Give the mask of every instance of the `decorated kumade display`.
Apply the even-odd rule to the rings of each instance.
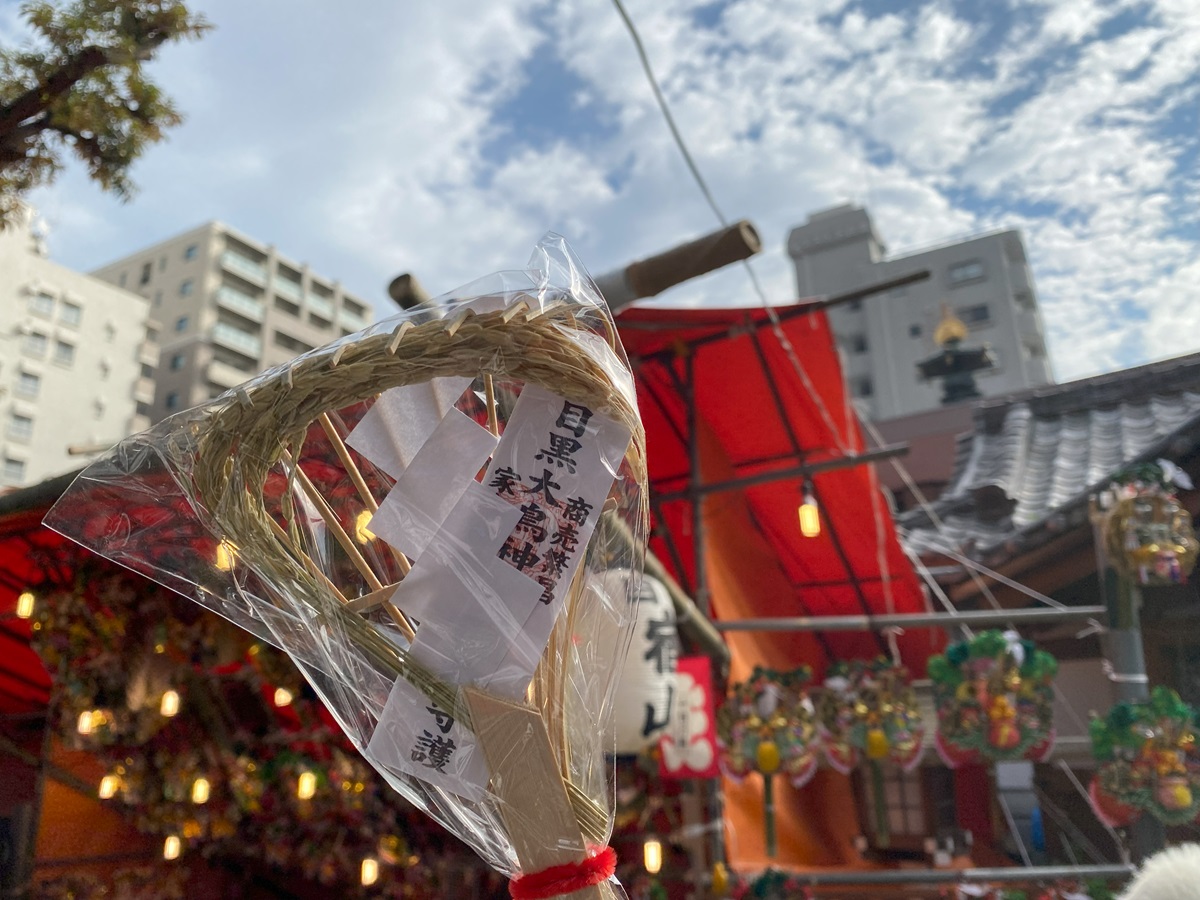
[[[773,778],[779,774],[785,775],[796,788],[808,783],[816,772],[819,753],[819,739],[814,706],[806,690],[812,671],[806,666],[782,673],[756,666],[749,681],[734,685],[719,712],[717,719],[722,772],[737,781],[756,771],[764,780],[764,804],[767,853],[774,857],[776,842],[773,797]]]
[[[874,797],[877,820],[875,827],[877,839],[886,846],[889,832],[884,791],[882,764],[888,760],[907,772],[919,765],[924,746],[925,730],[907,669],[885,658],[869,663],[858,661],[836,664],[828,670],[817,708],[824,754],[831,767],[846,775],[865,761]]]
[[[828,670],[817,707],[825,756],[831,767],[847,775],[865,759],[873,763],[891,761],[907,772],[919,764],[924,744],[925,730],[907,669],[884,658],[869,663],[858,661],[836,664]]]
[[[1090,729],[1094,755],[1100,764],[1090,790],[1092,805],[1099,818],[1113,827],[1126,826],[1143,813],[1148,813],[1169,825],[1178,825],[1193,821],[1200,812],[1200,749],[1198,745],[1197,711],[1184,702],[1173,690],[1157,686],[1146,703],[1119,703],[1104,717],[1093,718]]]
[[[1193,485],[1188,475],[1168,460],[1159,460],[1129,469],[1117,478],[1110,492],[1103,499],[1106,506],[1103,516],[1105,548],[1110,562],[1119,573],[1144,585],[1167,585],[1184,583],[1195,566],[1200,545],[1193,530],[1190,514],[1181,506],[1176,495],[1176,489],[1192,490]]]
[[[644,442],[630,371],[605,303],[560,238],[541,243],[528,270],[502,273],[302,356],[126,441],[84,471],[47,517],[49,527],[191,599],[287,652],[355,746],[395,790],[457,835],[512,881],[514,896],[618,897],[624,894],[614,879],[604,735],[632,623],[630,598],[639,592],[638,577],[608,578],[613,569],[640,574],[647,519]],[[200,539],[175,541],[182,530]]]
[[[944,762],[952,768],[971,762],[1046,758],[1053,746],[1054,736],[1052,721],[1053,679],[1057,671],[1057,660],[1014,632],[987,631],[947,648],[944,654],[930,658],[927,670],[932,681],[938,720],[937,748]]]

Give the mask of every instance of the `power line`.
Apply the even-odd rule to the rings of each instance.
[[[620,0],[613,0],[614,5],[625,24],[634,43],[642,67],[660,109],[676,144],[701,192],[722,226],[728,226],[729,222],[717,203],[683,139],[653,71],[638,31]]]
[[[722,226],[728,226],[728,220],[715,200],[677,125],[651,66],[638,30],[625,9],[622,0],[612,0],[634,43],[643,70],[676,145],[701,192]],[[848,435],[843,435],[803,367],[790,340],[784,331],[779,316],[769,301],[754,269],[749,260],[742,260],[743,265],[761,305],[768,315],[772,332],[781,346],[801,383],[815,401],[822,419],[842,451],[847,451]]]

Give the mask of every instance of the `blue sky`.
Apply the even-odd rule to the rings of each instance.
[[[1200,349],[1200,74],[1200,5],[1193,0],[966,0],[922,3],[887,0],[626,0],[682,130],[726,215],[755,221],[767,247],[755,265],[772,302],[793,300],[796,286],[784,248],[788,230],[815,210],[848,201],[867,205],[892,252],[992,229],[1020,228],[1026,236],[1057,376],[1064,380]],[[217,29],[200,43],[169,48],[155,70],[189,120],[138,163],[139,195],[127,205],[102,195],[75,166],[34,198],[51,226],[51,254],[84,270],[209,219],[218,218],[335,278],[388,313],[383,286],[399,271],[413,271],[433,293],[524,261],[537,237],[550,228],[563,233],[597,274],[710,230],[716,224],[670,140],[623,26],[610,0],[563,3],[493,0],[333,5],[315,0],[197,0]],[[743,304],[755,301],[744,272],[734,269],[674,290],[663,299],[682,304]],[[0,1],[0,34],[12,35],[15,2]]]

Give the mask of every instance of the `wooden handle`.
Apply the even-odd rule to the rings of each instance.
[[[486,758],[491,778],[491,791],[500,802],[500,811],[522,872],[538,872],[553,866],[583,862],[587,851],[585,839],[573,812],[554,754],[548,731],[540,713],[533,708],[468,688],[463,691],[471,714],[473,729]],[[608,883],[602,883],[563,896],[571,900],[617,900],[618,895]]]

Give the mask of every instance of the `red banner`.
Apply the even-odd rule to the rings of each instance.
[[[668,726],[660,742],[661,756],[660,777],[673,779],[696,778],[713,778],[718,777],[717,750],[712,682],[710,660],[706,657],[691,657],[678,659],[675,697]]]

